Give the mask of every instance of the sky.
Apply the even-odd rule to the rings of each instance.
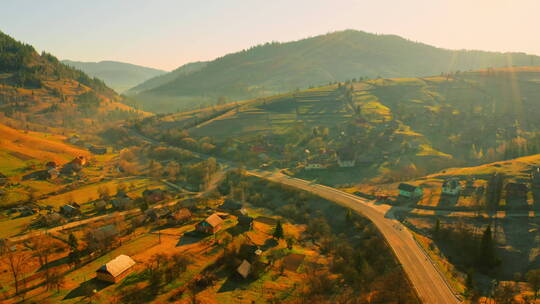
[[[345,29],[352,29],[381,34],[395,34],[411,40],[451,49],[478,49],[492,51],[517,51],[540,55],[540,17],[540,0],[306,0],[190,0],[93,0],[89,1],[59,0],[0,0],[0,30],[19,40],[30,44],[40,51],[44,50],[62,59],[85,61],[115,60],[167,70],[171,70],[189,62],[209,60],[259,44],[271,41],[285,42]]]

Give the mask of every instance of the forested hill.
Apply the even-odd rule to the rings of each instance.
[[[149,79],[165,74],[166,71],[156,69],[132,64],[114,61],[86,62],[63,60],[62,62],[70,66],[77,68],[94,77],[101,79],[109,86],[119,93],[122,93],[129,89],[142,83]]]
[[[400,77],[437,75],[443,72],[468,70],[489,67],[499,67],[540,63],[540,57],[519,53],[502,53],[443,49],[411,41],[392,35],[377,35],[359,31],[347,30],[287,43],[269,43],[261,45],[216,59],[196,72],[178,76],[174,80],[141,93],[139,99],[145,101],[144,107],[151,109],[157,104],[164,108],[170,103],[174,109],[179,101],[187,98],[214,101],[220,96],[236,99],[267,95],[306,87],[312,85],[317,86],[325,83],[363,77]],[[153,104],[158,99],[159,103]]]
[[[3,120],[17,127],[33,128],[48,127],[81,128],[101,122],[108,122],[145,114],[119,102],[123,99],[102,81],[96,78],[92,78],[83,72],[63,64],[54,56],[45,52],[38,54],[32,46],[20,42],[5,34],[0,31],[0,114]]]

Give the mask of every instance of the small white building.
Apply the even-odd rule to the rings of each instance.
[[[313,170],[324,169],[325,167],[325,166],[321,161],[315,160],[307,160],[305,164],[305,170]]]

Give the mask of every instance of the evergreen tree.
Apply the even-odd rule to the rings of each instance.
[[[68,237],[68,241],[67,242],[71,250],[78,249],[78,241],[76,237],[75,237],[73,233],[70,233]]]
[[[346,221],[350,223],[351,221],[352,223],[352,213],[351,209],[347,209],[346,214]]]
[[[281,222],[282,221],[278,221],[273,234],[273,237],[277,239],[280,239],[284,237],[284,233],[283,228]]]
[[[436,223],[433,231],[433,235],[434,239],[438,239],[440,236],[441,229],[440,224],[440,220],[438,219],[437,218]]]
[[[487,271],[491,270],[493,267],[497,266],[498,262],[495,253],[495,244],[493,239],[491,225],[489,225],[483,233],[480,245],[480,249],[478,257],[478,265],[482,270]]]

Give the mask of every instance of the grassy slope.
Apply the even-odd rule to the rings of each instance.
[[[0,172],[9,175],[15,173],[16,170],[26,165],[28,161],[35,160],[40,162],[44,162],[52,160],[60,163],[64,163],[79,155],[90,156],[89,152],[62,142],[63,137],[44,133],[34,132],[25,132],[11,128],[0,123],[0,156]]]

